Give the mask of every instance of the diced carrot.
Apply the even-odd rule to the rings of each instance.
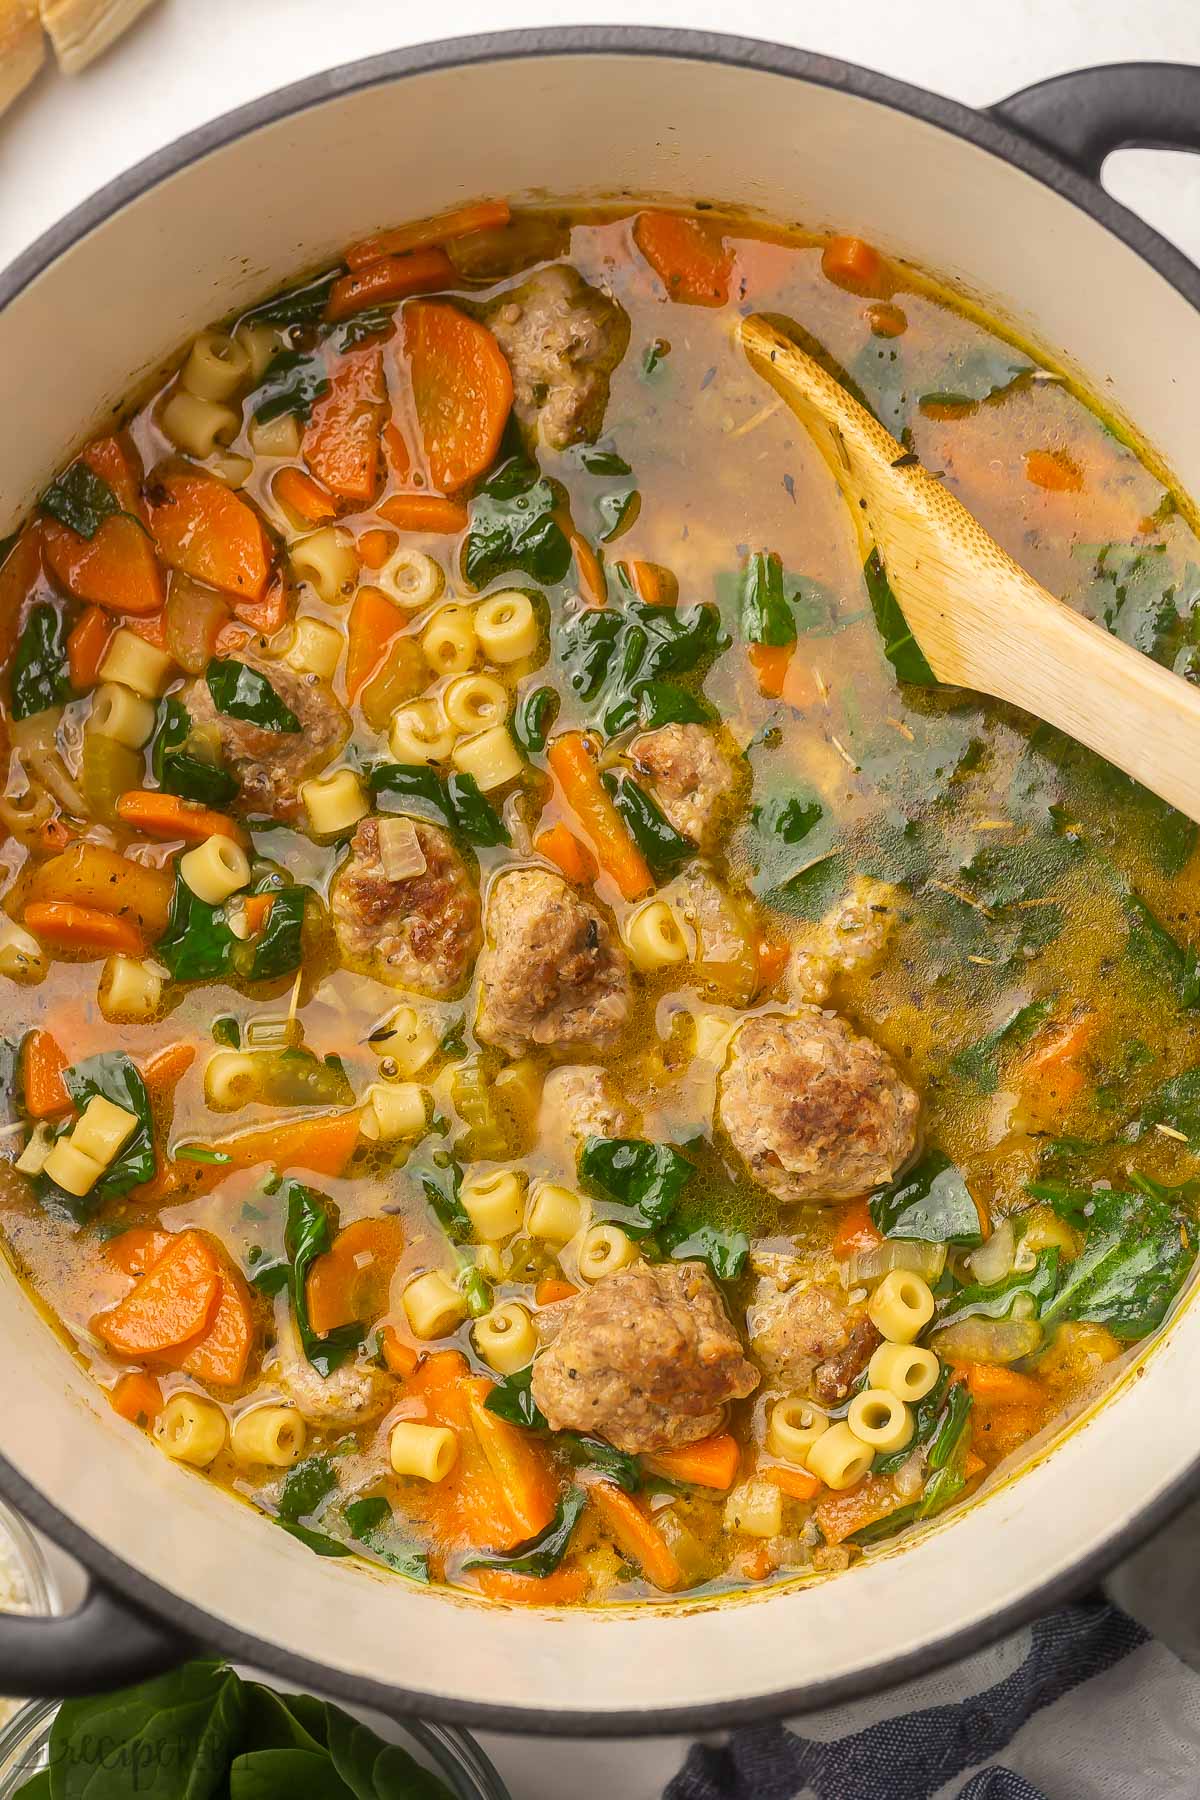
[[[180,1041],[157,1052],[146,1062],[141,1071],[144,1083],[151,1099],[168,1094],[175,1087],[195,1061],[197,1050],[194,1044]]]
[[[774,1485],[791,1498],[803,1501],[811,1500],[820,1492],[822,1484],[818,1478],[799,1468],[790,1468],[780,1465],[760,1465],[757,1473],[763,1479]]]
[[[171,1246],[124,1300],[94,1321],[95,1328],[112,1350],[121,1355],[135,1357],[160,1354],[199,1336],[211,1319],[221,1291],[220,1266],[214,1251],[201,1233],[190,1228],[173,1236]]]
[[[351,245],[345,253],[345,260],[350,270],[358,270],[380,259],[434,246],[477,231],[504,225],[511,217],[507,201],[485,201],[466,205],[420,221],[375,233]]]
[[[977,1362],[955,1364],[955,1373],[964,1379],[973,1398],[980,1403],[995,1406],[1042,1405],[1046,1398],[1045,1390],[1036,1379],[1003,1366]]]
[[[26,604],[40,592],[42,597],[47,596],[43,568],[43,522],[39,516],[22,530],[6,555],[0,557],[0,664],[7,665],[15,649],[18,631],[26,614]]]
[[[37,835],[37,845],[40,851],[48,855],[58,854],[72,842],[72,833],[65,820],[57,816],[44,823]]]
[[[396,541],[392,534],[379,528],[369,528],[358,535],[356,546],[360,564],[364,567],[374,571],[382,567],[387,561],[395,547]]]
[[[719,234],[695,218],[675,213],[650,211],[639,215],[632,232],[637,247],[663,283],[671,299],[695,305],[722,306],[728,303],[733,254]]]
[[[278,471],[272,482],[272,491],[276,500],[302,521],[315,524],[328,522],[337,516],[337,504],[332,495],[318,482],[299,468],[289,466]]]
[[[219,1260],[219,1286],[216,1306],[208,1322],[198,1336],[166,1354],[169,1364],[212,1386],[234,1388],[243,1382],[254,1342],[254,1322],[250,1292],[242,1276],[222,1256]]]
[[[674,606],[678,599],[678,582],[673,573],[659,564],[639,559],[630,559],[624,566],[635,593],[644,604]]]
[[[395,419],[385,425],[382,436],[383,449],[389,473],[394,483],[402,487],[408,486],[412,473],[412,457],[408,443]]]
[[[167,624],[165,612],[144,617],[128,617],[123,622],[124,626],[135,635],[159,649],[167,649]]]
[[[306,1293],[312,1329],[321,1337],[353,1322],[371,1323],[386,1309],[392,1279],[406,1243],[402,1223],[392,1215],[355,1220],[337,1235],[330,1249],[315,1259],[307,1276]]]
[[[43,518],[45,562],[51,573],[74,597],[122,613],[140,615],[159,613],[165,601],[165,586],[153,545],[142,524],[139,490],[141,476],[135,453],[114,435],[88,444],[79,459],[110,486],[123,511],[105,518],[91,539],[86,539],[52,517]]]
[[[380,1334],[380,1346],[386,1367],[393,1375],[406,1380],[415,1374],[421,1359],[420,1353],[415,1347],[401,1339],[394,1326],[389,1324],[384,1327]]]
[[[137,926],[129,920],[96,908],[67,902],[33,902],[25,907],[24,923],[36,937],[55,948],[84,954],[116,952],[138,957],[145,951],[145,941]]]
[[[598,554],[581,534],[574,532],[569,536],[578,574],[581,596],[591,606],[599,608],[607,605],[607,585],[601,560]]]
[[[654,881],[649,868],[602,784],[584,735],[571,731],[556,738],[548,750],[549,765],[565,797],[590,840],[601,867],[615,881],[623,897],[631,902],[653,889]]]
[[[839,286],[858,292],[876,291],[883,272],[883,262],[879,254],[870,244],[854,236],[834,236],[825,246],[821,259],[821,267],[826,279]]]
[[[745,1574],[750,1580],[763,1581],[778,1567],[778,1562],[768,1542],[763,1542],[745,1554],[743,1565]]]
[[[908,320],[904,312],[899,306],[886,302],[876,302],[865,309],[865,316],[873,335],[884,338],[893,339],[903,335],[908,330]]]
[[[348,626],[345,675],[347,697],[353,702],[378,667],[389,645],[405,623],[405,614],[380,588],[368,584],[359,587],[351,608]]]
[[[976,1402],[972,1415],[972,1448],[990,1469],[1024,1446],[1047,1422],[1048,1396],[1042,1394],[1037,1405]]]
[[[67,651],[71,685],[80,694],[95,686],[99,678],[99,668],[114,629],[113,621],[101,607],[92,603],[83,612],[67,637]]]
[[[836,1545],[854,1533],[890,1513],[897,1503],[892,1483],[883,1477],[868,1475],[854,1486],[843,1491],[827,1491],[816,1503],[815,1516],[827,1544]]]
[[[143,1428],[152,1425],[163,1407],[163,1396],[159,1382],[144,1372],[123,1374],[109,1391],[110,1404],[120,1417]]]
[[[557,1487],[549,1460],[537,1439],[488,1409],[485,1403],[493,1385],[485,1376],[467,1379],[470,1421],[492,1472],[501,1489],[521,1540],[536,1536],[553,1521],[557,1503]]]
[[[446,1349],[428,1353],[422,1358],[410,1384],[411,1392],[430,1393],[447,1387],[457,1387],[468,1372],[468,1363],[462,1352],[455,1349]]]
[[[242,1168],[271,1164],[281,1171],[298,1168],[332,1176],[341,1176],[358,1143],[360,1116],[358,1109],[343,1112],[318,1114],[243,1132],[214,1141],[209,1147],[230,1157],[227,1167]]]
[[[431,1548],[438,1557],[467,1548],[511,1549],[530,1535],[517,1520],[502,1483],[494,1471],[472,1422],[473,1389],[460,1354],[451,1352],[425,1358],[406,1386],[406,1396],[422,1400],[427,1419],[455,1431],[459,1451],[452,1472],[430,1492],[428,1521],[432,1537]]]
[[[867,1198],[863,1197],[848,1204],[841,1213],[832,1240],[833,1255],[840,1261],[846,1261],[853,1255],[871,1250],[882,1242],[882,1236],[872,1218]]]
[[[247,895],[242,904],[242,914],[249,937],[254,939],[264,930],[274,904],[274,896],[269,893]]]
[[[269,637],[279,631],[289,618],[289,603],[287,589],[282,579],[277,574],[270,582],[265,592],[257,599],[236,599],[232,601],[232,611],[239,622],[250,627],[253,633]],[[235,628],[231,626],[222,627],[217,639],[217,651],[222,654],[231,653],[225,642],[225,633]],[[242,633],[238,641],[243,644],[247,637]]]
[[[150,526],[161,555],[168,565],[243,602],[262,599],[270,576],[271,552],[262,524],[253,509],[220,479],[204,472],[170,473],[155,482],[150,494]]]
[[[302,444],[302,454],[311,471],[331,492],[354,504],[363,506],[373,500],[379,481],[380,438],[387,407],[387,391],[381,350],[368,347],[346,355],[331,376],[329,390],[315,402]]]
[[[1036,449],[1026,453],[1024,458],[1026,478],[1031,483],[1048,492],[1081,492],[1084,486],[1084,472],[1064,450],[1049,451]]]
[[[332,286],[325,310],[327,322],[339,322],[360,311],[398,301],[412,295],[433,292],[456,285],[458,278],[453,265],[442,249],[431,247],[400,256],[383,256],[337,279]]]
[[[458,500],[438,495],[418,493],[402,493],[390,496],[379,507],[379,514],[400,531],[447,535],[464,531],[469,523],[467,507]]]
[[[246,832],[232,818],[209,809],[199,803],[159,790],[129,790],[117,800],[117,816],[132,829],[149,836],[167,839],[180,839],[196,845],[215,835],[228,837],[242,844],[249,842]]]
[[[540,1307],[549,1306],[573,1297],[581,1290],[565,1279],[553,1277],[545,1277],[538,1281],[535,1288],[535,1304]]]
[[[721,1433],[680,1448],[649,1454],[643,1457],[644,1465],[654,1473],[671,1480],[725,1491],[731,1488],[740,1468],[741,1452],[737,1441],[730,1433]]]
[[[560,1568],[546,1577],[537,1577],[494,1569],[480,1569],[475,1573],[481,1591],[489,1600],[521,1605],[561,1606],[581,1602],[590,1589],[590,1578],[582,1568]]]
[[[1076,1097],[1086,1084],[1086,1072],[1077,1059],[1093,1037],[1099,1018],[1095,1012],[1084,1012],[1052,1026],[1038,1041],[1025,1061],[1025,1071],[1043,1092],[1043,1097],[1063,1107]]]
[[[785,943],[773,943],[765,937],[759,937],[755,947],[759,991],[769,990],[777,984],[787,967],[791,953],[790,946]]]
[[[414,405],[430,479],[436,491],[454,493],[485,471],[496,456],[512,405],[513,387],[509,365],[492,333],[457,307],[445,302],[416,301],[404,310],[404,342]]]
[[[748,645],[748,657],[760,691],[766,698],[778,698],[782,696],[787,675],[794,651],[794,644],[778,646],[754,643]]]
[[[105,1244],[103,1254],[120,1272],[139,1279],[150,1271],[161,1259],[172,1242],[172,1234],[156,1227],[140,1226],[121,1232]]]
[[[683,1583],[683,1573],[671,1548],[650,1516],[637,1501],[606,1480],[588,1483],[588,1497],[623,1553],[640,1568],[646,1579],[661,1591],[672,1591]]]
[[[560,820],[536,837],[535,848],[540,855],[555,863],[568,881],[581,886],[589,885],[595,880],[598,870],[595,859],[590,852]]]
[[[70,1109],[72,1104],[64,1079],[69,1063],[55,1039],[46,1031],[34,1028],[24,1037],[21,1050],[21,1068],[25,1109],[35,1120],[53,1117]]]
[[[173,878],[165,871],[142,864],[101,845],[76,840],[61,854],[43,863],[30,880],[27,898],[35,902],[67,902],[128,918],[148,938],[157,939],[165,929],[173,891]]]

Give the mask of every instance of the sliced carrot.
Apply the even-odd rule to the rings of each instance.
[[[539,854],[556,864],[568,881],[584,887],[593,883],[599,870],[591,853],[560,820],[536,837],[535,848]]]
[[[897,1503],[892,1483],[883,1477],[869,1475],[854,1486],[843,1491],[826,1491],[816,1503],[815,1516],[827,1544],[834,1545],[893,1511]]]
[[[1098,1016],[1092,1012],[1085,1012],[1052,1027],[1033,1048],[1025,1063],[1025,1073],[1035,1078],[1038,1086],[1044,1089],[1045,1097],[1063,1106],[1076,1097],[1086,1084],[1086,1072],[1077,1060],[1096,1031]]]
[[[143,1427],[151,1426],[163,1407],[163,1396],[159,1382],[143,1371],[121,1376],[109,1392],[110,1404],[115,1412],[130,1423]]]
[[[564,1278],[546,1277],[538,1281],[535,1288],[535,1304],[540,1307],[550,1306],[573,1297],[581,1290]]]
[[[777,984],[787,967],[791,953],[790,946],[785,943],[773,943],[764,937],[758,939],[755,948],[759,991],[770,990]]]
[[[394,1326],[389,1324],[384,1327],[380,1334],[380,1346],[386,1367],[394,1375],[403,1379],[411,1377],[416,1371],[420,1362],[420,1353],[415,1347],[401,1339]]]
[[[493,1385],[486,1377],[475,1377],[464,1383],[469,1396],[469,1415],[472,1426],[522,1539],[534,1537],[552,1523],[557,1505],[557,1486],[548,1457],[535,1437],[489,1410],[485,1403]]]
[[[172,1234],[156,1227],[140,1226],[122,1232],[104,1244],[104,1255],[119,1271],[131,1277],[140,1278],[149,1272],[162,1258],[172,1241]]]
[[[34,598],[40,588],[43,599],[46,593],[43,569],[43,520],[36,518],[22,530],[6,555],[0,556],[0,664],[7,665],[15,649],[19,627],[26,614],[26,603]]]
[[[832,1240],[833,1255],[840,1261],[846,1261],[854,1254],[869,1251],[884,1241],[872,1218],[867,1197],[848,1203],[841,1213]]]
[[[508,223],[511,213],[507,201],[484,201],[449,210],[433,217],[373,234],[349,246],[344,259],[351,270],[358,270],[385,257],[394,256],[445,243],[461,236]]]
[[[282,1171],[298,1167],[335,1177],[342,1174],[358,1143],[360,1114],[355,1110],[314,1115],[236,1134],[216,1141],[209,1147],[228,1156],[230,1167],[241,1169],[269,1163]]]
[[[590,606],[601,608],[607,605],[607,585],[601,558],[581,534],[573,531],[569,537],[578,575],[581,596]]]
[[[242,1276],[220,1257],[219,1288],[216,1306],[208,1322],[198,1337],[167,1353],[168,1362],[208,1385],[226,1388],[237,1387],[243,1382],[254,1343],[254,1319],[249,1289]]]
[[[121,613],[144,615],[160,612],[165,600],[165,585],[153,544],[142,525],[139,492],[141,474],[135,453],[114,435],[89,444],[78,459],[108,484],[123,511],[105,518],[91,539],[84,538],[52,517],[43,518],[45,563],[54,576],[75,597]]]
[[[249,937],[256,938],[264,930],[274,904],[274,896],[268,893],[247,896],[242,903],[242,914]]]
[[[68,635],[67,649],[71,686],[81,694],[97,684],[99,677],[99,668],[114,629],[113,621],[100,606],[93,604],[87,607]]]
[[[730,1433],[721,1433],[680,1448],[650,1454],[643,1457],[643,1464],[654,1473],[671,1480],[725,1491],[732,1487],[740,1468],[741,1452],[737,1441]]]
[[[193,801],[159,790],[129,790],[117,800],[117,813],[120,819],[132,829],[150,836],[167,839],[182,839],[191,843],[202,843],[213,835],[228,837],[242,844],[249,842],[247,834],[234,820]]]
[[[65,1071],[70,1066],[66,1057],[54,1038],[45,1030],[33,1029],[24,1037],[21,1052],[21,1068],[25,1109],[35,1120],[53,1117],[70,1109],[72,1102],[64,1080]]]
[[[760,1464],[758,1471],[759,1475],[791,1498],[803,1501],[811,1500],[820,1492],[822,1484],[816,1477],[803,1470],[776,1465],[765,1466]]]
[[[468,1373],[468,1363],[462,1352],[455,1349],[433,1351],[421,1358],[410,1387],[413,1392],[430,1393],[448,1387],[456,1387]]]
[[[167,625],[165,611],[158,614],[139,618],[129,617],[123,621],[124,627],[158,649],[167,649]]]
[[[195,1061],[197,1050],[194,1044],[180,1041],[155,1053],[142,1068],[143,1080],[151,1099],[168,1094],[175,1087]]]
[[[379,483],[380,437],[388,404],[382,353],[378,348],[367,348],[346,355],[332,374],[328,391],[315,402],[303,439],[302,454],[311,471],[331,492],[354,504],[365,505],[373,499]]]
[[[398,301],[412,295],[434,292],[457,284],[457,273],[443,249],[430,247],[401,256],[383,256],[337,279],[331,289],[324,316],[329,323],[341,321],[360,311]]]
[[[635,593],[644,604],[674,606],[678,599],[678,581],[673,573],[659,564],[634,558],[623,565]]]
[[[168,474],[156,481],[150,493],[150,526],[161,556],[172,567],[239,600],[259,601],[265,592],[270,574],[271,551],[261,522],[252,508],[221,480],[204,472]]]
[[[404,612],[379,588],[370,584],[359,587],[352,605],[348,624],[345,679],[347,697],[353,702],[378,667],[389,645],[406,622]]]
[[[451,1473],[430,1492],[428,1521],[437,1558],[467,1548],[509,1549],[524,1541],[529,1534],[517,1520],[501,1481],[497,1477],[472,1422],[473,1390],[460,1353],[451,1352],[425,1358],[406,1386],[406,1396],[421,1398],[428,1420],[455,1431],[459,1453]]]
[[[454,499],[432,494],[403,493],[390,496],[379,507],[379,514],[400,531],[448,535],[466,530],[468,523],[468,511],[464,504]]]
[[[965,1380],[972,1397],[980,1403],[992,1406],[1020,1406],[1045,1404],[1046,1391],[1037,1380],[1001,1365],[972,1362],[954,1365],[956,1374]]]
[[[588,1484],[588,1496],[622,1552],[639,1567],[647,1580],[661,1590],[670,1592],[682,1584],[684,1577],[675,1555],[656,1524],[637,1501],[609,1482],[597,1481]]]
[[[834,236],[825,246],[821,259],[822,274],[834,284],[858,292],[871,292],[877,290],[883,274],[884,265],[879,253],[868,243],[854,236]]]
[[[650,869],[603,786],[584,735],[575,731],[556,737],[548,752],[549,765],[566,799],[589,838],[602,869],[615,881],[623,897],[631,902],[653,889],[654,881]]]
[[[404,344],[418,423],[432,487],[443,493],[455,493],[486,470],[494,460],[512,407],[513,387],[510,367],[492,333],[457,307],[444,302],[415,301],[404,312]]]
[[[320,1337],[354,1322],[371,1322],[386,1310],[392,1279],[405,1247],[405,1234],[401,1221],[392,1215],[356,1220],[339,1233],[329,1250],[315,1259],[307,1277],[306,1294],[312,1328]]]
[[[382,441],[385,459],[390,476],[398,486],[405,487],[409,484],[412,474],[412,457],[408,443],[399,426],[394,419],[385,424],[382,436]]]
[[[633,228],[634,243],[666,287],[669,298],[685,303],[708,306],[722,306],[727,303],[734,256],[720,235],[695,218],[675,213],[650,211],[640,214]]]
[[[387,562],[397,542],[392,534],[379,528],[369,528],[358,535],[356,546],[360,564],[364,567],[374,571],[380,568]]]
[[[27,899],[36,902],[67,902],[128,918],[149,938],[158,938],[165,929],[173,891],[173,879],[167,872],[135,861],[101,845],[77,841],[38,868],[29,883]]]
[[[316,524],[328,522],[337,516],[337,504],[332,495],[318,482],[299,468],[289,466],[278,471],[271,484],[275,499],[297,517],[306,522]]]
[[[561,1606],[581,1602],[590,1590],[590,1577],[581,1568],[560,1568],[548,1576],[541,1578],[493,1569],[476,1570],[476,1578],[481,1591],[489,1600],[521,1605]]]
[[[96,908],[65,902],[36,902],[26,905],[23,922],[35,936],[55,948],[83,953],[115,952],[138,957],[145,951],[145,941],[138,927],[129,920]]]
[[[221,1291],[221,1269],[214,1251],[200,1232],[190,1229],[174,1235],[170,1247],[125,1299],[94,1321],[95,1328],[112,1350],[123,1356],[142,1357],[170,1350],[201,1334],[211,1319]]]
[[[783,693],[788,671],[794,652],[794,644],[778,646],[754,643],[748,646],[748,657],[760,691],[766,698],[780,698]]]
[[[1030,483],[1050,492],[1081,492],[1084,487],[1084,472],[1064,450],[1049,451],[1036,449],[1026,453],[1024,458],[1026,478]]]
[[[282,629],[289,616],[288,592],[282,578],[277,575],[270,581],[265,592],[257,599],[235,599],[232,603],[232,610],[237,620],[250,627],[252,632],[269,637]],[[222,627],[217,639],[217,650],[224,655],[229,653],[224,642],[225,633],[234,627]],[[246,642],[245,634],[241,635],[240,642]]]

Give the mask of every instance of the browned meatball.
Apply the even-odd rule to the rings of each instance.
[[[347,963],[385,982],[436,997],[454,993],[465,984],[480,947],[480,905],[475,883],[449,836],[439,826],[413,820],[417,842],[426,862],[423,870],[401,879],[390,879],[385,870],[377,817],[360,820],[347,859],[338,870],[330,892],[330,911],[340,949]]]
[[[566,1304],[564,1321],[552,1344],[538,1356],[533,1366],[532,1393],[551,1427],[599,1435],[624,1452],[635,1453],[680,1447],[709,1435],[719,1425],[724,1404],[752,1393],[759,1379],[727,1317],[721,1298],[702,1264],[683,1262],[633,1265],[602,1279],[591,1290]]]
[[[910,1157],[916,1141],[918,1101],[883,1050],[857,1033],[840,1016],[808,1006],[792,1017],[764,1016],[750,1020],[737,1032],[719,1090],[719,1117],[730,1140],[756,1180],[784,1202],[841,1200],[858,1196],[889,1181]]]
[[[194,679],[179,693],[194,728],[217,740],[224,763],[240,784],[240,802],[246,811],[285,820],[297,819],[303,810],[299,795],[299,785],[327,765],[346,743],[351,729],[350,717],[327,683],[313,674],[300,673],[282,662],[266,659],[252,649],[242,649],[235,658],[263,676],[300,723],[298,732],[266,731],[252,722],[217,711],[205,677]]]
[[[486,941],[479,969],[481,994],[476,1035],[517,1055],[534,1046],[578,1045],[600,1050],[613,1046],[625,1024],[630,1006],[630,979],[627,961],[614,931],[598,910],[575,893],[561,877],[536,868],[503,874],[489,892],[486,921]]]
[[[529,439],[559,450],[598,436],[608,399],[610,376],[629,344],[630,319],[616,302],[589,285],[569,266],[558,265],[540,270],[519,287],[500,297],[487,310],[484,317],[511,365],[514,384],[514,409]]]
[[[752,1349],[771,1378],[787,1386],[811,1390],[822,1403],[830,1406],[844,1399],[882,1338],[862,1311],[849,1306],[838,1288],[818,1282],[797,1286],[781,1294],[772,1282],[763,1282],[750,1316]]]
[[[698,723],[672,723],[637,739],[632,746],[632,759],[637,769],[651,778],[659,805],[675,829],[699,846],[711,839],[735,785],[735,773],[718,746],[713,733]]]
[[[606,1070],[595,1066],[570,1066],[553,1071],[544,1082],[538,1138],[548,1138],[576,1145],[590,1136],[619,1137],[633,1135],[634,1115],[617,1091],[615,1082]]]

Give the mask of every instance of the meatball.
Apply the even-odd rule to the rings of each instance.
[[[293,1327],[281,1337],[278,1358],[269,1373],[307,1422],[319,1428],[350,1429],[379,1417],[392,1402],[396,1384],[384,1371],[368,1363],[347,1363],[324,1377],[305,1358]]]
[[[783,1385],[806,1389],[817,1366],[824,1360],[844,1350],[849,1338],[849,1315],[844,1297],[836,1288],[823,1282],[812,1282],[781,1292],[770,1279],[760,1282],[756,1301],[748,1316],[752,1350],[768,1374]]]
[[[630,977],[627,961],[612,926],[559,876],[529,868],[504,875],[492,887],[487,906],[485,947],[480,961],[480,1007],[476,1030],[479,1037],[516,1055],[534,1046],[584,1045],[598,1051],[613,1046],[625,1024],[630,1007]]]
[[[385,870],[379,819],[369,816],[358,823],[347,860],[340,866],[329,893],[330,912],[343,960],[382,981],[434,997],[452,994],[465,984],[480,948],[480,903],[475,883],[450,837],[441,828],[423,821],[413,821],[419,852],[426,859],[423,871],[391,880]]]
[[[882,1049],[857,1033],[840,1016],[809,1006],[793,1017],[763,1016],[749,1020],[738,1032],[719,1087],[719,1120],[754,1178],[783,1202],[834,1201],[858,1196],[889,1181],[910,1156],[915,1144],[919,1102]]]
[[[789,983],[800,1000],[820,1006],[827,998],[836,977],[856,972],[868,974],[881,957],[895,923],[895,887],[864,875],[855,878],[842,898],[794,951],[789,968]]]
[[[623,1452],[636,1453],[680,1447],[709,1435],[719,1424],[725,1403],[750,1395],[760,1380],[729,1321],[720,1296],[703,1265],[694,1262],[638,1263],[608,1276],[564,1307],[565,1318],[553,1342],[533,1364],[532,1394],[553,1429],[570,1429],[601,1436]]]
[[[325,767],[346,743],[351,731],[350,717],[327,683],[313,674],[300,673],[282,662],[266,659],[252,650],[242,649],[236,659],[263,676],[300,723],[298,732],[268,731],[250,722],[218,711],[204,676],[191,681],[178,695],[188,712],[193,730],[216,740],[226,767],[239,783],[241,805],[247,812],[293,821],[302,814],[299,785]]]
[[[616,302],[588,284],[569,266],[558,265],[540,270],[519,287],[495,300],[483,317],[511,364],[514,386],[514,410],[529,440],[557,450],[595,438],[601,429],[608,398],[610,376],[628,346],[630,319]]]
[[[698,723],[672,723],[637,739],[632,746],[632,758],[637,769],[651,778],[659,805],[675,829],[700,847],[711,839],[720,820],[720,815],[735,786],[735,773],[718,747],[714,734]]]
[[[614,1138],[633,1135],[635,1120],[632,1112],[619,1094],[609,1073],[600,1067],[569,1066],[553,1071],[544,1083],[539,1121],[539,1137],[577,1144],[591,1136]]]

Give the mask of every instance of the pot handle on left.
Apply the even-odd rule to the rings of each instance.
[[[1200,65],[1146,62],[1103,65],[1055,76],[1024,89],[988,109],[993,117],[1017,130],[1096,180],[1106,156],[1117,149],[1130,147],[1200,151]]]
[[[68,1615],[49,1617],[0,1613],[0,1693],[29,1698],[74,1698],[118,1688],[169,1670],[195,1653],[198,1647],[184,1636],[93,1579],[79,1607]]]

